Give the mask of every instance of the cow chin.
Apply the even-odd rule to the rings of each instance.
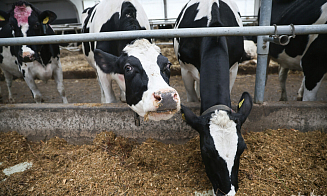
[[[158,121],[163,120],[167,120],[173,117],[175,113],[177,113],[179,111],[180,107],[179,107],[175,110],[158,111],[151,111],[147,112],[144,116],[144,119],[145,121],[150,120]]]
[[[177,99],[175,101],[176,106],[175,107],[167,108],[163,109],[162,106],[160,110],[160,102],[159,104],[155,102],[151,99],[144,99],[146,100],[150,100],[150,102],[145,101],[141,100],[138,104],[134,105],[130,105],[130,108],[140,116],[144,117],[144,119],[145,121],[150,120],[158,121],[163,120],[167,120],[173,117],[175,113],[177,113],[180,109],[180,102],[179,95],[177,95]]]

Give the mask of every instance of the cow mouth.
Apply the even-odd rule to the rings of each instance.
[[[163,110],[151,111],[147,112],[144,116],[144,121],[148,121],[149,119],[152,120],[167,120],[173,116],[177,111],[177,109],[172,109],[174,110]]]

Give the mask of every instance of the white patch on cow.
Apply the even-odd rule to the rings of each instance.
[[[20,73],[17,63],[16,65],[15,62],[15,61],[18,62],[17,58],[11,54],[10,49],[11,46],[6,47],[2,46],[1,46],[3,50],[1,54],[3,57],[3,61],[1,65],[0,63],[0,67],[8,72],[12,75],[16,76],[17,77],[22,77],[21,71]]]
[[[231,186],[231,190],[225,195],[228,196],[234,196],[236,193],[235,188],[232,184]]]
[[[35,52],[30,48],[25,45],[23,45],[22,48],[23,57],[26,55],[24,54],[28,54],[30,56],[35,54]]]
[[[285,50],[284,49],[283,52],[278,55],[278,59],[277,60],[280,64],[283,67],[288,69],[297,70],[302,70],[300,63],[302,56],[298,55],[294,58],[286,54]]]
[[[190,102],[198,102],[200,98],[200,74],[198,70],[194,65],[186,63],[183,63],[182,61],[178,61],[180,62],[181,69],[181,73],[184,84],[186,90],[187,96],[187,101]]]
[[[327,3],[326,3],[322,5],[321,8],[321,14],[319,18],[318,19],[314,24],[325,24],[327,20]]]
[[[217,4],[219,8],[219,1],[217,0],[202,1],[200,0],[192,0],[190,1],[189,1],[187,6],[183,13],[182,14],[181,19],[183,18],[185,11],[187,8],[195,4],[195,3],[199,3],[198,8],[197,7],[198,12],[194,20],[199,20],[205,17],[208,17],[207,26],[210,24],[211,20],[211,14],[212,4],[217,3]],[[239,13],[239,10],[235,2],[230,0],[223,0],[230,8],[233,12],[235,16],[235,18],[239,26],[243,27],[242,21],[238,13]],[[178,26],[179,26],[179,24],[175,25]]]
[[[238,62],[236,62],[229,70],[230,80],[229,84],[230,92],[231,93],[234,83],[235,82],[238,70]]]
[[[155,99],[152,93],[160,91],[163,92],[172,91],[176,92],[178,97],[177,108],[178,106],[177,112],[180,106],[180,101],[179,96],[176,90],[169,86],[164,80],[161,75],[159,66],[157,64],[157,58],[160,53],[160,48],[154,44],[151,44],[148,40],[144,39],[140,39],[131,44],[126,46],[123,51],[129,55],[129,56],[133,56],[137,58],[141,63],[143,68],[147,75],[149,80],[148,83],[148,90],[144,92],[141,101],[135,105],[129,106],[140,115],[143,116],[147,114],[147,112],[153,111],[157,110],[158,105],[155,104]],[[166,120],[173,116],[173,114],[169,115],[165,114],[168,118],[162,119],[162,115],[158,114],[155,116],[147,116],[152,120]]]
[[[244,50],[248,56],[249,55],[251,58],[256,59],[257,57],[257,47],[255,43],[251,40],[244,40]]]
[[[30,48],[25,45],[22,46],[23,58],[25,55],[25,54],[30,56],[34,54],[35,52]],[[27,32],[29,28],[29,24],[27,23],[22,23],[21,26],[21,31],[23,35],[23,37],[27,37]]]
[[[226,111],[217,110],[212,114],[209,125],[210,133],[213,139],[215,147],[220,157],[226,161],[227,166],[229,173],[230,178],[231,174],[234,163],[235,156],[236,156],[238,141],[238,137],[237,133],[236,124],[232,119],[231,121]]]
[[[211,18],[211,14],[212,4],[216,2],[219,7],[219,2],[216,0],[210,0],[208,1],[196,1],[190,5],[193,5],[195,3],[199,3],[198,10],[198,12],[195,18],[195,20],[199,20],[205,17],[209,18],[208,19],[207,26],[210,24]]]
[[[311,91],[306,88],[304,84],[303,87],[304,85],[303,101],[316,101],[317,99],[317,93],[322,81],[323,81],[324,78],[326,74],[322,77],[322,78],[317,84]],[[305,76],[304,79],[305,81]]]

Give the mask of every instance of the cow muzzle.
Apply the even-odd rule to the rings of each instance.
[[[157,107],[157,112],[162,112],[175,110],[177,109],[177,105],[179,97],[176,91],[172,91],[164,92],[158,91],[160,92],[155,92],[153,95],[155,99],[155,101],[154,105],[158,106]]]
[[[177,112],[180,110],[180,98],[176,90],[169,90],[167,91],[158,91],[153,93],[153,99],[154,97],[153,105],[155,106],[156,110],[147,112],[145,116],[145,120],[149,119],[154,120],[166,120],[170,118]]]
[[[33,54],[32,54],[29,52],[23,52],[22,56],[23,60],[23,62],[31,62],[35,59]]]

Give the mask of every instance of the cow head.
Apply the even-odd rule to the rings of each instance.
[[[234,195],[238,189],[238,174],[240,157],[246,147],[244,140],[241,134],[241,127],[252,109],[252,98],[246,91],[241,98],[237,108],[237,113],[227,107],[222,105],[214,106],[205,111],[200,117],[196,116],[189,108],[182,106],[182,111],[183,119],[193,128],[199,132],[200,136],[200,145],[202,158],[205,165],[206,172],[212,184],[215,195]]]
[[[6,37],[17,37],[40,36],[48,34],[49,30],[49,24],[56,19],[56,14],[50,11],[45,11],[41,12],[34,7],[30,3],[23,1],[19,1],[13,4],[12,9],[7,15],[3,14],[5,12],[0,11],[0,22],[7,24],[3,27],[7,32]],[[30,62],[36,60],[40,60],[39,53],[43,45],[24,45],[22,46],[16,46],[12,48],[14,48],[13,55],[17,56],[20,64],[23,62]]]
[[[124,48],[120,57],[118,57],[102,51],[98,49],[94,50],[95,60],[100,69],[105,73],[118,74],[123,74],[125,79],[126,102],[134,111],[145,118],[157,121],[160,120],[166,120],[172,117],[180,108],[180,99],[176,90],[169,86],[170,70],[171,63],[160,52],[160,48],[145,39],[138,39]]]

